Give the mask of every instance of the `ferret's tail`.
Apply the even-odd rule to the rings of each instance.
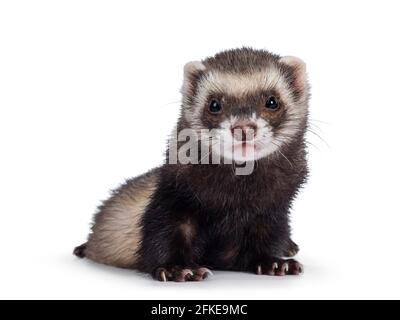
[[[74,249],[73,254],[79,258],[85,258],[86,256],[86,250],[87,246],[85,242],[84,244],[83,244],[79,246]]]

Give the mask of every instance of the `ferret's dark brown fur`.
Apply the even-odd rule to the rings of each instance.
[[[144,175],[128,181],[113,193],[110,199],[104,202],[96,215],[87,243],[75,249],[75,254],[80,257],[86,257],[94,261],[118,267],[131,268],[151,274],[156,279],[163,281],[199,281],[211,274],[211,269],[244,271],[270,275],[300,274],[303,268],[296,260],[283,258],[297,254],[298,247],[290,238],[289,215],[292,202],[308,175],[306,156],[305,134],[307,127],[309,92],[304,63],[299,59],[291,57],[281,57],[263,50],[244,48],[222,52],[201,62],[191,62],[186,65],[184,75],[182,113],[177,125],[177,131],[188,128],[195,130],[208,129],[219,129],[233,125],[237,122],[252,121],[257,128],[263,153],[255,162],[254,171],[248,175],[234,175],[236,160],[231,164],[194,164],[170,163],[168,153],[166,164]],[[222,105],[222,112],[210,114],[209,103],[216,100]],[[265,103],[271,96],[279,101],[279,108],[272,110],[265,107]]]

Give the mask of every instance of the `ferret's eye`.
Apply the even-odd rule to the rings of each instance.
[[[270,96],[272,97],[269,97],[266,103],[266,108],[269,110],[273,111],[277,110],[279,106],[278,101],[274,96]]]
[[[216,100],[212,100],[210,103],[209,107],[209,111],[212,113],[219,113],[222,109],[221,104]]]

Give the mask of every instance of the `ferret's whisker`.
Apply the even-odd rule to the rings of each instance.
[[[313,129],[308,128],[307,131],[311,133],[317,137],[323,142],[324,142],[327,147],[330,148],[330,146],[325,139],[322,138],[319,134],[312,130]]]
[[[292,168],[294,168],[294,167],[290,160],[279,150],[277,151],[285,158]]]
[[[212,148],[219,143],[218,141],[214,143],[210,145],[209,144],[209,149],[207,154],[203,157],[200,159],[199,164],[201,164],[203,160],[209,156],[212,152]]]
[[[170,105],[174,105],[178,104],[180,105],[183,103],[180,101],[174,101],[172,102],[171,102],[158,106],[158,108],[162,108]]]

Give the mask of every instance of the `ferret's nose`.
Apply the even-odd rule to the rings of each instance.
[[[232,136],[233,136],[235,140],[245,142],[254,140],[256,134],[257,128],[256,124],[251,122],[242,122],[236,124],[231,128]]]

